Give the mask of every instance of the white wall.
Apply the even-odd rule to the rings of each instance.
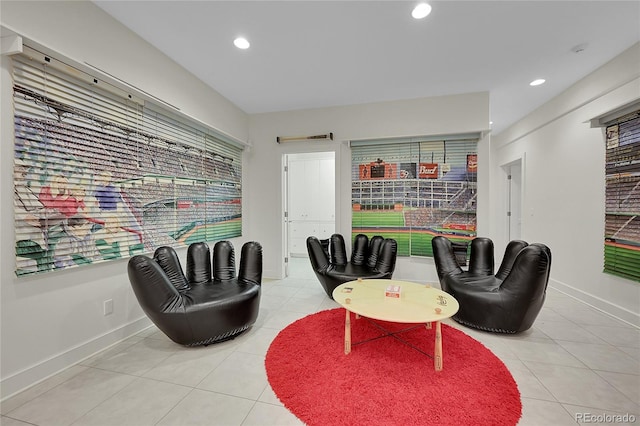
[[[605,144],[602,128],[590,128],[590,120],[640,98],[640,43],[631,48],[513,126],[500,134],[491,138],[492,205],[504,206],[504,179],[500,167],[518,158],[524,158],[524,172],[522,208],[522,238],[530,242],[536,241],[546,243],[552,251],[552,265],[550,285],[629,322],[640,326],[640,284],[603,273],[604,202],[605,180],[604,166]],[[501,214],[494,214],[491,223],[491,234],[504,244],[504,228]]]
[[[2,57],[0,79],[1,89],[0,206],[1,292],[0,315],[1,329],[0,374],[1,380],[0,395],[3,399],[19,390],[44,378],[139,330],[149,324],[133,295],[126,273],[126,259],[76,269],[17,279],[14,274],[13,192],[12,188],[13,150],[12,87],[9,57]],[[10,29],[80,63],[87,62],[116,76],[178,107],[184,112],[240,140],[248,140],[248,116],[228,101],[128,30],[90,2],[19,2],[1,1],[0,14],[4,34]],[[103,301],[114,299],[114,313],[103,317]]]
[[[260,114],[250,116],[250,133],[252,141],[251,158],[249,163],[248,184],[244,189],[251,204],[248,209],[252,215],[248,223],[248,234],[262,243],[265,248],[265,275],[272,277],[282,277],[284,254],[282,240],[283,227],[282,212],[282,155],[288,153],[323,151],[334,151],[336,155],[336,231],[345,235],[351,235],[351,155],[347,141],[359,139],[478,132],[486,130],[489,122],[489,103],[488,92],[357,105]],[[427,281],[437,279],[432,259],[408,258],[399,258],[394,278]],[[334,141],[311,142],[307,141],[277,144],[276,137],[282,136],[323,134],[334,132]],[[488,170],[488,139],[480,141],[479,156],[479,168]],[[479,192],[478,210],[488,208],[488,191]],[[488,212],[478,212],[479,229],[488,229]]]

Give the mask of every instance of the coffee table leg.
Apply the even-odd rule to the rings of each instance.
[[[430,322],[426,323],[425,324],[425,328],[427,329],[431,329],[432,327],[432,323]]]
[[[351,339],[350,318],[350,311],[346,309],[345,308],[346,313],[345,326],[345,337],[344,350],[345,354],[349,354],[351,351]]]
[[[434,361],[435,371],[441,371],[443,362],[442,355],[442,342],[441,325],[440,321],[436,321],[435,338],[435,346]]]

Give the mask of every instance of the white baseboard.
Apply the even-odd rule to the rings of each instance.
[[[70,349],[3,379],[0,382],[0,393],[3,401],[26,389],[37,384],[58,373],[105,349],[143,330],[153,324],[146,316],[108,332],[93,339]]]
[[[586,304],[613,317],[638,328],[640,328],[640,314],[614,304],[608,301],[556,280],[550,279],[549,284],[550,287],[576,299],[581,302]]]

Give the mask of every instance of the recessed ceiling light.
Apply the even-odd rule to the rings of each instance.
[[[530,86],[538,86],[543,84],[547,80],[543,79],[536,79],[529,83]]]
[[[431,13],[432,7],[427,3],[420,3],[413,9],[412,13],[412,17],[416,19],[422,19],[429,15]]]
[[[234,40],[234,44],[237,48],[242,49],[248,49],[250,46],[250,44],[247,39],[246,39],[242,37],[239,37]]]

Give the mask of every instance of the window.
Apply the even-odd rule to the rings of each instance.
[[[241,235],[241,175],[242,149],[214,131],[151,103],[35,50],[26,47],[27,55],[13,56],[15,138],[14,161],[16,268],[17,276],[78,266],[150,252],[162,245],[179,246],[198,241],[212,241]]]
[[[606,126],[606,191],[604,251],[604,272],[609,273],[640,282],[640,109],[615,120]]]
[[[388,238],[394,238],[398,243],[398,254],[404,256],[432,256],[431,239],[436,235],[447,235],[454,241],[470,241],[476,234],[477,166],[477,147],[478,135],[462,135],[445,138],[418,137],[409,139],[352,141],[352,234],[382,235]]]

